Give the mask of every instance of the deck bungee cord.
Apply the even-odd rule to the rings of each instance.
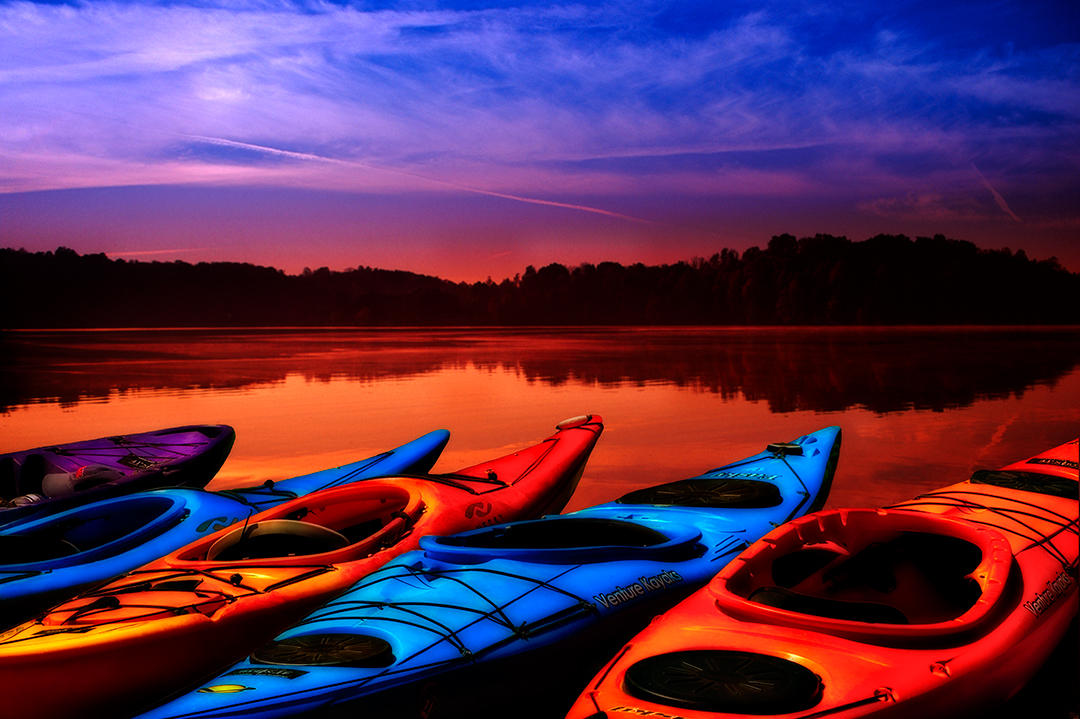
[[[189,543],[267,509],[329,486],[343,486],[396,470],[425,470],[430,468],[448,440],[448,432],[439,429],[396,448],[350,464],[276,482],[219,492],[183,487],[159,489],[108,498],[60,511],[32,515],[0,526],[0,610],[3,616],[0,631],[26,620],[44,616],[50,606],[165,555]]]
[[[655,611],[669,605],[704,583],[739,550],[786,519],[823,504],[836,467],[839,450],[839,428],[828,428],[694,477],[633,491],[614,501],[561,516],[485,527],[455,535],[423,537],[419,549],[399,557],[250,653],[248,658],[187,694],[146,713],[143,719],[298,716],[330,710],[391,716],[437,715],[455,710],[451,694],[484,690],[487,711],[500,712],[492,683],[500,685],[516,708],[537,698],[522,699],[518,689],[551,694],[537,703],[558,698],[557,682],[588,679],[596,650],[633,631]],[[553,662],[559,663],[559,676],[544,672],[544,681],[523,688],[520,681]]]
[[[1010,699],[1041,666],[1075,617],[1080,530],[1076,439],[1029,459],[995,471],[979,470],[970,480],[879,509],[839,509],[809,514],[771,532],[739,555],[706,587],[661,616],[625,645],[588,684],[567,719],[617,719],[623,716],[676,716],[682,719],[746,719],[753,716],[787,719],[919,716],[926,719],[973,715]]]
[[[1052,542],[1061,531],[1080,535],[1080,519],[1070,517],[1017,497],[1003,497],[975,491],[952,490],[919,495],[913,500],[889,506],[885,509],[908,509],[922,507],[943,507],[982,511],[995,515],[1019,525],[1031,533],[1025,533],[1014,528],[997,523],[965,517],[965,521],[991,527],[1029,541],[1030,545],[1014,550],[1017,554],[1038,547],[1049,553],[1065,567],[1071,562]],[[963,496],[975,496],[1018,504],[1039,509],[1040,513],[977,502]],[[1031,524],[1016,518],[1025,517],[1038,520],[1058,528],[1049,534],[1042,533]],[[951,499],[955,501],[927,501],[933,499],[940,500]]]

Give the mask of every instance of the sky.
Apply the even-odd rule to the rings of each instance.
[[[772,234],[844,234],[857,241],[878,233],[943,234],[991,248],[1009,247],[1080,270],[1080,15],[1076,2],[657,2],[646,0],[611,2],[279,2],[275,0],[33,3],[0,1],[0,246],[45,250],[59,246],[139,260],[242,260],[286,269],[369,266],[418,271],[458,280],[499,279],[548,262],[673,262],[766,243]]]

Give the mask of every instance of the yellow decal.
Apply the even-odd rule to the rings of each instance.
[[[247,690],[252,690],[255,688],[242,685],[234,684],[220,684],[201,688],[197,690],[200,693],[227,694],[238,693]]]

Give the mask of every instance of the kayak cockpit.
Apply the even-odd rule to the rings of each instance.
[[[291,557],[321,555],[328,561],[337,561],[339,551],[353,557],[373,553],[393,544],[410,531],[425,507],[419,495],[402,486],[379,482],[349,485],[285,504],[262,514],[258,521],[248,521],[191,546],[177,557],[182,562],[233,562],[259,560],[260,565],[277,561],[287,562]]]
[[[996,530],[936,516],[885,510],[841,510],[821,513],[796,521],[749,549],[718,576],[712,587],[718,606],[739,615],[752,615],[755,620],[821,630],[871,641],[875,639],[937,637],[975,629],[991,615],[1008,582],[1013,558],[1007,539]]]
[[[81,507],[20,525],[9,532],[0,532],[0,563],[7,565],[46,565],[47,569],[104,559],[157,536],[180,521],[187,511],[183,502],[169,496],[145,494],[118,498]]]
[[[430,536],[421,538],[420,546],[430,558],[459,563],[474,563],[497,559],[508,559],[553,564],[607,561],[626,559],[671,559],[701,552],[701,532],[696,528],[665,522],[642,523],[609,518],[565,516],[493,526],[449,536]]]

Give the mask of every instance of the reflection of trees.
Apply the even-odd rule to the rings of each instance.
[[[772,411],[830,411],[862,406],[881,413],[914,408],[940,409],[969,405],[977,399],[1020,394],[1034,385],[1051,384],[1080,364],[1080,333],[1071,330],[947,328],[905,329],[605,329],[589,330],[463,330],[273,331],[265,330],[147,331],[75,333],[9,333],[0,349],[0,409],[35,401],[79,402],[135,390],[229,390],[279,382],[292,372],[321,382],[336,378],[367,382],[469,366],[518,372],[527,380],[551,385],[576,384],[662,383],[768,403]]]

